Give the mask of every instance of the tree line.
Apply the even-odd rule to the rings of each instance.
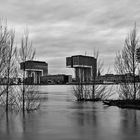
[[[125,80],[123,80],[127,82],[123,82],[119,84],[117,89],[116,92],[114,91],[112,87],[110,88],[109,88],[105,85],[97,85],[95,79],[95,77],[92,78],[93,84],[92,86],[83,85],[82,82],[83,81],[78,81],[78,85],[74,86],[73,88],[73,92],[75,96],[78,101],[85,100],[97,101],[106,100],[110,99],[111,96],[115,94],[118,94],[119,97],[117,98],[120,100],[133,100],[131,101],[139,100],[140,98],[140,83],[138,82],[136,82],[136,75],[140,75],[139,61],[138,59],[139,57],[137,51],[140,46],[139,45],[139,39],[137,31],[136,24],[135,24],[133,28],[128,34],[125,39],[123,49],[118,52],[117,53],[115,58],[114,67],[116,74],[120,75],[124,75],[128,73],[133,77],[133,79],[131,83],[129,83]],[[94,57],[96,58],[97,62],[97,76],[99,72],[101,75],[104,69],[102,60],[99,57],[99,53],[98,51],[94,51]]]
[[[0,78],[5,78],[6,80],[6,84],[4,85],[0,85],[0,106],[4,108],[7,113],[10,109],[18,110],[22,110],[23,112],[39,108],[40,102],[36,100],[39,98],[38,91],[39,93],[37,86],[35,87],[36,86],[25,85],[25,65],[23,71],[20,70],[20,63],[29,60],[33,60],[35,56],[35,50],[32,46],[32,42],[30,41],[28,29],[25,29],[25,30],[18,45],[16,43],[16,34],[14,29],[9,29],[6,20],[1,19],[0,22]],[[10,79],[13,78],[19,78],[17,77],[21,77],[22,81],[22,85],[12,86],[10,83]]]
[[[9,29],[5,20],[1,20],[0,25],[0,78],[6,77],[6,85],[0,85],[0,105],[5,108],[6,112],[10,109],[22,110],[23,112],[36,109],[40,106],[39,93],[37,86],[31,85],[25,85],[25,62],[23,68],[21,72],[19,67],[21,62],[24,62],[28,60],[33,60],[35,57],[35,49],[33,49],[32,44],[29,37],[29,33],[27,29],[24,32],[21,38],[20,42],[17,46],[15,37],[16,35],[14,29]],[[137,70],[139,73],[139,68],[138,63],[136,52],[139,47],[139,37],[138,39],[136,24],[127,36],[124,42],[124,47],[121,51],[116,54],[114,66],[116,73],[122,75],[122,74],[131,73],[133,77],[133,83],[120,83],[118,89],[119,99],[124,100],[135,100],[140,99],[140,83],[137,83],[135,77]],[[114,96],[114,91],[110,88],[105,85],[96,85],[95,77],[91,77],[93,82],[92,86],[87,85],[83,85],[82,81],[78,81],[78,85],[73,87],[73,93],[78,101],[83,100],[90,100],[94,101],[103,100],[109,99],[113,94]],[[103,63],[99,56],[99,52],[94,50],[94,56],[97,61],[97,74],[102,74],[103,70]],[[22,81],[22,85],[16,86],[16,88],[10,84],[10,78],[21,77]]]

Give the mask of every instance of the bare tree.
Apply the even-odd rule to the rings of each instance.
[[[22,39],[21,40],[21,46],[19,51],[20,61],[21,62],[23,62],[23,66],[22,81],[23,81],[22,88],[22,98],[23,106],[22,104],[23,112],[25,111],[25,95],[27,86],[25,84],[25,75],[26,77],[25,72],[26,68],[25,63],[27,60],[33,60],[33,59],[35,55],[35,50],[33,50],[32,46],[32,42],[30,42],[29,38],[29,34],[27,29],[23,35]]]
[[[26,91],[26,110],[29,111],[37,110],[40,106],[41,104],[41,98],[39,92],[37,84],[36,86],[32,85],[28,85],[28,87]]]
[[[112,91],[112,87],[110,88],[105,85],[99,85],[97,82],[97,77],[101,75],[104,69],[103,68],[103,62],[99,57],[99,51],[95,51],[94,49],[94,56],[96,59],[97,63],[97,76],[95,76],[96,74],[94,73],[92,73],[92,85],[83,84],[82,79],[82,78],[78,80],[78,81],[77,85],[73,86],[73,93],[77,100],[80,101],[85,100],[89,101],[87,100],[96,101],[103,100],[107,99],[113,95],[114,94],[110,91]],[[81,77],[85,76],[84,75],[83,76],[81,72]]]
[[[13,71],[14,63],[13,61],[12,61],[16,51],[16,47],[15,49],[14,44],[15,33],[13,31],[9,32],[9,34],[10,36],[8,42],[7,43],[8,47],[7,45],[7,55],[6,59],[7,57],[6,64],[6,70],[7,68],[5,77],[7,78],[6,87],[6,94],[7,92],[6,97],[6,111],[8,111],[8,99],[9,91],[10,83],[10,79],[12,72],[10,71]]]
[[[85,100],[84,95],[85,94],[84,90],[84,86],[82,82],[78,81],[77,85],[74,85],[73,88],[73,94],[76,98],[78,102],[79,101]]]
[[[25,69],[26,69],[25,62],[28,60],[33,60],[35,53],[34,49],[32,48],[32,44],[29,39],[28,31],[25,32],[21,40],[21,46],[18,52],[17,51],[15,44],[15,33],[13,30],[9,30],[7,26],[7,24],[0,24],[0,72],[0,78],[1,78],[0,82],[6,85],[0,85],[0,105],[6,108],[6,112],[8,112],[8,109],[17,110],[23,109],[23,114],[25,110],[32,110],[37,109],[40,105],[40,100],[38,88],[33,85],[32,86],[28,85],[25,84],[25,80],[26,76]],[[11,83],[13,79],[18,77],[22,76],[23,85],[21,86],[12,86]],[[19,62],[23,62],[24,66],[24,67],[23,71],[20,76],[19,66]]]
[[[104,64],[102,60],[100,59],[99,55],[99,51],[94,50],[94,57],[96,58],[97,64],[97,73],[96,77],[93,77],[93,83],[91,91],[92,91],[92,99],[95,100],[104,100],[110,98],[114,93],[112,91],[112,85],[110,88],[106,85],[100,84],[102,83],[98,84],[97,79],[98,81],[98,77],[100,77],[104,71],[104,67],[103,69]]]
[[[6,57],[7,53],[7,45],[9,38],[9,32],[7,28],[7,23],[5,21],[1,20],[0,21],[0,76],[2,77],[4,72],[5,72]]]
[[[133,79],[130,84],[130,81],[127,81],[121,84],[120,83],[119,90],[119,95],[121,99],[130,99],[135,100],[139,97],[140,91],[140,84],[138,83],[136,83],[136,77],[135,79],[136,73],[137,68],[138,70],[138,64],[136,56],[136,51],[139,46],[138,42],[139,40],[137,34],[136,23],[133,29],[132,29],[126,38],[125,41],[123,50],[116,55],[115,62],[115,67],[116,73],[122,75],[126,74],[130,74]]]
[[[5,100],[3,99],[4,102],[6,107],[6,112],[8,111],[9,103],[9,93],[11,89],[10,88],[10,79],[13,73],[12,74],[14,66],[14,65],[13,61],[15,52],[16,52],[16,48],[14,44],[15,34],[13,30],[8,30],[7,23],[2,21],[1,19],[0,34],[0,78],[5,78],[5,82],[3,83],[2,81],[2,84],[6,83],[6,87],[5,87],[1,85],[0,90],[1,88],[1,97],[2,99],[4,94],[5,95],[6,93],[6,98]]]
[[[4,22],[1,18],[0,23],[0,77],[2,80],[6,67],[5,69],[6,65],[5,65],[6,63],[6,59],[7,49],[6,45],[7,47],[7,41],[9,36],[6,22]],[[1,84],[0,89],[0,98],[3,99],[2,96],[6,93],[6,90]],[[3,100],[0,102],[1,103],[3,103]],[[1,79],[1,83],[2,85],[2,81]]]

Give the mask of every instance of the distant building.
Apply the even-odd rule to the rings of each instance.
[[[46,62],[40,61],[28,61],[20,63],[20,68],[21,70],[25,70],[26,72],[26,78],[27,78],[29,83],[38,84],[40,84],[40,78],[41,76],[45,76],[48,75],[48,64]]]
[[[95,79],[97,71],[97,64],[96,60],[97,61],[94,57],[88,56],[78,55],[74,55],[76,56],[67,57],[66,60],[66,67],[70,68],[74,68],[75,70],[75,75],[76,81],[89,82],[93,80],[94,79]]]
[[[63,84],[70,83],[72,80],[72,76],[70,75],[60,74],[56,74],[58,75],[51,75],[41,76],[41,84]]]
[[[96,83],[104,83],[108,82],[117,83],[130,83],[134,81],[134,78],[132,74],[130,73],[125,73],[127,74],[117,75],[111,74],[107,74],[99,76],[96,77]],[[135,75],[135,81],[138,82],[140,81],[140,79],[139,75]]]

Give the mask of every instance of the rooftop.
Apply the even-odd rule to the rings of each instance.
[[[88,58],[97,59],[95,57],[83,55],[74,55],[70,57],[83,57]]]
[[[31,63],[29,62],[33,63],[37,63],[48,64],[44,61],[39,61],[29,60],[24,62],[27,63],[25,62],[29,63],[27,62]]]

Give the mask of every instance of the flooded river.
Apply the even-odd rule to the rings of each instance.
[[[124,109],[120,109],[116,107],[109,107],[105,106],[100,102],[92,103],[94,102],[76,102],[72,94],[72,90],[71,86],[66,86],[58,85],[60,86],[53,85],[51,86],[41,86],[40,91],[45,94],[46,98],[43,102],[40,110],[27,114],[23,117],[22,113],[9,113],[7,117],[6,114],[1,111],[0,116],[0,140],[94,140],[140,140],[140,110]]]

